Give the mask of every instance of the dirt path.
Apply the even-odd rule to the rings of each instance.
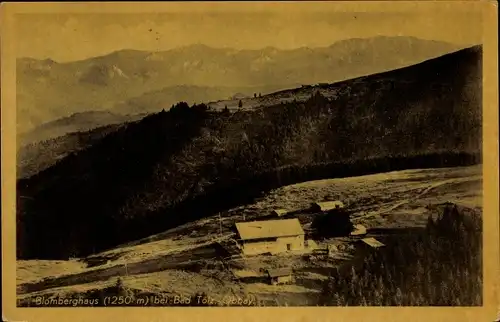
[[[148,260],[130,263],[119,264],[111,267],[91,270],[76,274],[57,277],[31,283],[20,284],[17,288],[17,294],[23,294],[41,291],[46,289],[103,281],[113,277],[151,273],[169,269],[173,269],[188,266],[207,259],[211,259],[216,256],[215,251],[210,245],[222,238],[217,238],[213,240],[202,244],[194,245],[191,247],[182,248],[182,251],[175,254],[170,253],[161,255]],[[196,260],[191,259],[196,257]]]
[[[445,180],[432,184],[428,187],[423,190],[417,197],[420,197],[426,194],[433,189],[434,189],[443,185],[457,183],[461,183],[469,181],[481,180],[483,176],[473,176],[475,177],[460,178],[456,178]]]
[[[481,175],[476,177],[464,178],[456,178],[445,180],[431,184],[425,188],[412,199],[404,199],[400,201],[385,209],[379,211],[375,211],[367,213],[369,215],[382,215],[392,211],[396,209],[405,204],[407,204],[413,201],[413,202],[427,194],[432,190],[441,186],[449,184],[459,183],[481,179]],[[416,188],[412,190],[421,189],[422,188]]]

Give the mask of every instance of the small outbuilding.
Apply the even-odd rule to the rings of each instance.
[[[311,205],[311,210],[318,212],[325,212],[330,211],[336,209],[341,209],[345,207],[343,203],[340,201],[327,201],[323,202],[316,202]]]
[[[370,238],[365,238],[361,239],[361,242],[365,245],[366,245],[371,248],[377,249],[385,246],[385,245],[376,239],[372,237],[368,237]]]
[[[351,236],[355,236],[366,235],[367,231],[366,227],[360,224],[356,224],[358,225],[354,225],[354,229],[350,234]]]
[[[267,272],[266,271],[269,281],[269,283],[273,285],[291,283],[293,280],[293,273],[292,269],[288,268],[280,268],[276,269],[268,269]]]
[[[271,212],[271,216],[276,217],[282,217],[284,216],[289,212],[285,209],[275,209]]]

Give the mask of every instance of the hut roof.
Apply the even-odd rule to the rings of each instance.
[[[326,201],[324,202],[319,202],[313,203],[313,205],[320,208],[322,212],[323,211],[326,211],[338,208],[343,208],[344,206],[344,204],[340,201]]]
[[[372,247],[377,248],[385,246],[385,245],[374,238],[372,237],[368,237],[370,238],[365,238],[361,239],[361,241]]]
[[[305,235],[298,218],[293,219],[269,220],[264,221],[242,222],[235,224],[241,240],[248,240],[266,238]]]
[[[288,268],[278,268],[276,269],[268,269],[267,272],[268,276],[272,278],[277,277],[279,277],[288,276],[292,274],[292,269]]]
[[[280,216],[287,214],[288,211],[285,209],[275,209],[271,212],[274,214]]]
[[[367,231],[366,227],[360,224],[356,224],[355,226],[354,224],[354,229],[351,233],[351,235],[362,235],[367,233]]]

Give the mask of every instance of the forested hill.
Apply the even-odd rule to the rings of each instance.
[[[482,47],[473,47],[405,68],[328,85],[335,95],[329,98],[316,94],[313,87],[307,101],[285,103],[258,109],[233,113],[208,111],[205,105],[189,106],[182,102],[167,112],[163,111],[122,127],[106,136],[91,147],[63,159],[53,166],[28,179],[18,181],[17,246],[19,258],[66,258],[71,255],[80,256],[158,232],[193,219],[210,215],[216,211],[250,199],[267,189],[294,182],[327,177],[341,176],[414,167],[433,167],[479,163],[481,150],[481,81]]]

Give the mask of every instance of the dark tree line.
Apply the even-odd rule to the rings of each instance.
[[[446,206],[436,219],[429,215],[428,225],[418,233],[413,232],[385,238],[385,247],[367,255],[361,264],[343,272],[337,270],[325,285],[321,304],[329,306],[358,306],[362,305],[377,306],[481,306],[483,285],[482,268],[482,223],[481,214],[460,210],[452,204]]]

